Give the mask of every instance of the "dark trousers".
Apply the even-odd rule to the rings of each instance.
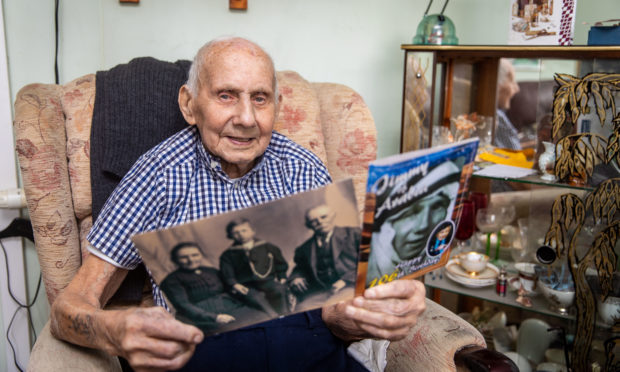
[[[193,357],[181,371],[224,371],[228,372],[255,371],[284,372],[338,371],[357,372],[367,371],[364,367],[347,354],[346,345],[332,334],[322,321],[320,309],[274,320],[238,330],[206,338],[197,348]]]

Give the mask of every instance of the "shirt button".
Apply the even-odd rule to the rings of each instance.
[[[215,169],[218,165],[219,164],[215,161],[212,161],[210,165],[212,169]]]

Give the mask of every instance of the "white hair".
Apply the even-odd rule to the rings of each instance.
[[[203,68],[207,56],[216,45],[222,43],[229,43],[235,40],[244,40],[252,44],[257,48],[262,51],[267,58],[271,66],[273,73],[273,81],[274,97],[276,105],[278,104],[279,95],[278,84],[275,67],[271,56],[261,47],[257,44],[249,40],[237,37],[223,36],[212,40],[203,45],[198,51],[194,58],[188,73],[188,77],[186,84],[193,97],[197,96],[201,83],[201,72],[203,72]]]
[[[498,84],[502,84],[505,83],[508,78],[509,72],[510,72],[512,67],[513,67],[513,59],[509,58],[501,58],[499,62],[498,71]]]

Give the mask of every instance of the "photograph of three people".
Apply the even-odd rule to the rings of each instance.
[[[195,221],[185,224],[136,235],[132,239],[156,283],[160,287],[177,319],[197,326],[207,334],[219,333],[293,313],[305,311],[353,297],[361,235],[359,217],[352,181],[348,180],[267,203]]]

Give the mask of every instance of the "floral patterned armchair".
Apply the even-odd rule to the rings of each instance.
[[[92,224],[91,174],[90,159],[91,123],[95,98],[96,75],[89,74],[62,85],[32,84],[21,89],[16,98],[14,128],[18,155],[43,278],[50,305],[75,274],[87,252],[85,248],[85,237]],[[316,153],[326,163],[334,180],[353,177],[360,208],[364,206],[363,202],[368,162],[376,157],[376,130],[370,112],[361,97],[350,88],[337,84],[308,82],[293,71],[277,72],[283,101],[275,129]],[[449,311],[427,299],[427,309],[407,339],[389,344],[387,358],[386,370],[456,371],[455,359],[461,362],[462,357],[486,351],[483,337],[470,325]],[[53,338],[46,324],[33,349],[27,370],[34,371],[76,370],[85,371],[109,371],[120,370],[119,360],[100,351],[75,346]]]

